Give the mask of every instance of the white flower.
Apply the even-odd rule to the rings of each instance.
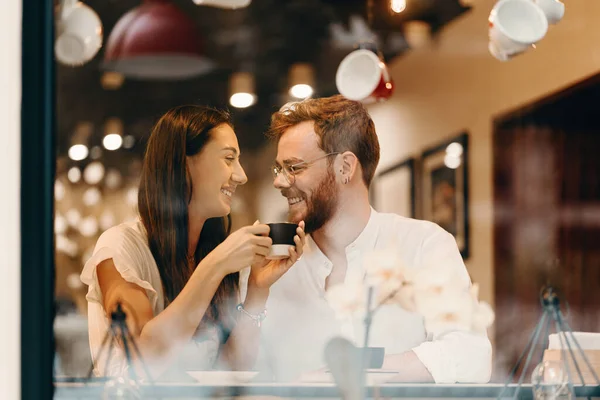
[[[406,282],[399,283],[394,281],[387,281],[378,286],[375,291],[376,305],[398,305],[408,311],[412,312],[416,310],[414,285]]]
[[[393,303],[397,304],[406,310],[412,312],[416,312],[415,294],[415,290],[413,285],[409,283],[405,283],[396,293],[393,299]]]
[[[423,315],[425,319],[430,321],[433,319],[436,323],[440,323],[444,320],[463,320],[465,319],[455,313],[460,312],[461,314],[472,311],[469,309],[460,310],[457,302],[461,303],[462,307],[466,305],[466,300],[472,300],[471,296],[466,290],[466,285],[453,272],[446,268],[437,268],[429,266],[420,268],[417,270],[412,278],[414,287],[414,302],[417,312]],[[441,316],[449,313],[453,315]]]
[[[460,276],[453,270],[442,267],[424,266],[414,271],[413,275],[409,279],[414,283],[416,292],[426,292],[433,296],[437,295],[441,295],[449,291],[463,290],[467,288],[467,281]]]
[[[421,290],[415,293],[415,303],[417,307],[417,311],[423,315],[427,329],[436,333],[451,330],[466,330],[480,333],[485,331],[494,321],[494,312],[488,303],[478,301],[478,294],[479,288],[477,284],[472,285],[467,292],[460,283],[451,279],[443,284],[437,283],[428,287],[421,284]]]
[[[475,284],[470,287],[467,277],[453,269],[442,266],[425,266],[417,268],[406,268],[394,250],[379,250],[365,256],[365,279],[357,277],[348,279],[342,284],[330,288],[325,296],[338,318],[361,317],[365,315],[367,303],[367,288],[373,287],[374,295],[371,311],[375,311],[381,305],[398,305],[408,311],[423,315],[426,329],[435,334],[453,330],[484,332],[494,321],[494,313],[489,304],[478,301],[479,286]]]
[[[387,282],[388,286],[395,283],[399,288],[405,279],[405,270],[398,256],[394,251],[386,250],[381,250],[377,251],[373,251],[366,256],[364,261],[365,265],[366,277],[367,284],[376,287]]]
[[[410,311],[414,311],[414,290],[412,285],[408,281],[411,272],[405,267],[395,251],[389,249],[374,251],[367,255],[365,259],[366,281],[367,285],[372,285],[375,289],[375,305],[388,304],[396,304]]]
[[[461,292],[455,291],[448,291],[443,294],[434,297],[422,298],[417,311],[423,315],[427,331],[437,333],[453,330],[472,330],[473,311],[476,304],[469,293],[465,291]]]
[[[339,284],[329,288],[325,294],[325,298],[334,311],[338,318],[342,318],[353,317],[359,315],[364,315],[366,309],[367,293],[364,283],[357,280],[350,280],[340,284]]]
[[[488,303],[479,301],[479,285],[476,283],[471,286],[470,291],[472,297],[475,303],[473,314],[472,329],[477,332],[485,332],[488,327],[492,325],[495,319],[495,314],[492,308]]]
[[[470,288],[470,292],[472,296],[475,301],[478,301],[479,297],[479,286],[476,282],[475,284],[472,284]]]
[[[495,316],[494,312],[489,304],[485,302],[479,302],[475,307],[472,323],[472,329],[476,332],[484,332],[494,322]]]

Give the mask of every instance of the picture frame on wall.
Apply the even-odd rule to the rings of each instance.
[[[421,199],[421,214],[422,219],[431,221],[436,223],[454,236],[463,259],[469,258],[468,178],[468,136],[467,132],[462,133],[424,151],[421,157],[420,185]]]
[[[415,188],[415,158],[408,158],[388,168],[377,174],[372,186],[371,199],[372,203],[377,211],[387,213],[394,213],[406,217],[414,218],[416,211]]]

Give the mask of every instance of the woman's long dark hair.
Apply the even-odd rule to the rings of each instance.
[[[223,123],[232,126],[230,115],[226,112],[203,106],[187,105],[173,108],[160,118],[154,127],[148,141],[142,169],[138,198],[138,207],[140,216],[147,233],[149,246],[157,264],[162,282],[166,303],[170,303],[181,291],[191,276],[199,262],[225,239],[229,233],[231,226],[231,216],[207,219],[202,229],[195,253],[194,266],[190,265],[188,258],[188,205],[191,199],[192,183],[187,171],[186,157],[198,154],[210,139],[212,130]],[[221,318],[233,296],[237,296],[239,273],[228,274],[218,288],[203,320],[221,325]]]

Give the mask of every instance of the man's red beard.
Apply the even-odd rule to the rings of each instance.
[[[290,212],[289,217],[290,222],[297,223],[304,219],[305,224],[305,232],[308,234],[312,233],[321,228],[331,219],[335,212],[338,202],[338,192],[333,171],[329,169],[326,175],[318,185],[309,198],[303,193],[290,188],[282,190],[282,195],[288,198],[292,198],[297,197],[302,199],[305,203],[306,210],[304,214]]]

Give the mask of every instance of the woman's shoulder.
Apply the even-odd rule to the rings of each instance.
[[[139,261],[141,265],[153,264],[154,260],[148,242],[144,227],[140,220],[136,219],[119,224],[110,228],[101,234],[96,244],[94,253],[108,250],[113,253],[135,259]]]
[[[117,271],[127,280],[147,289],[159,286],[160,280],[155,262],[145,236],[140,228],[141,222],[133,221],[128,221],[110,228],[101,234],[97,242],[92,255],[85,264],[81,276],[84,283],[90,285],[96,281],[96,267],[105,260],[112,260]],[[148,285],[144,285],[140,280],[148,281]]]
[[[147,236],[143,225],[139,219],[134,219],[114,226],[108,229],[101,234],[98,241],[104,244],[118,244],[127,241],[140,242],[146,244],[147,242]]]

